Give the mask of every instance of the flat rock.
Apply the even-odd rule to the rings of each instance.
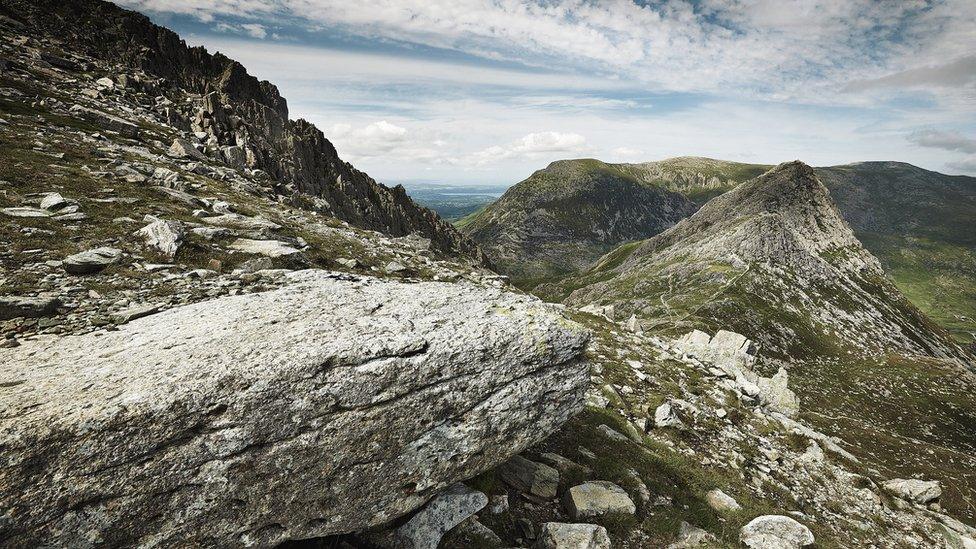
[[[45,210],[52,211],[59,210],[69,205],[68,201],[60,194],[56,192],[46,194],[40,203],[40,208]]]
[[[281,289],[223,298],[172,309],[121,326],[118,331],[27,341],[19,347],[0,350],[0,439],[5,467],[0,468],[0,507],[17,521],[0,521],[0,539],[13,546],[87,546],[100,539],[118,546],[272,546],[289,539],[304,539],[361,530],[384,524],[417,509],[447,487],[493,467],[544,438],[581,409],[589,377],[584,355],[588,337],[583,329],[561,317],[559,309],[531,297],[479,286],[430,282],[407,284],[315,270],[286,274]]]
[[[401,547],[405,549],[436,549],[444,534],[485,507],[489,499],[484,493],[470,489],[462,484],[455,484],[436,496],[424,507],[397,530],[397,537]]]
[[[270,221],[259,218],[230,213],[221,215],[202,218],[201,221],[207,224],[215,226],[246,230],[279,229],[280,225]]]
[[[575,520],[597,517],[609,514],[618,514],[633,515],[636,511],[636,506],[625,490],[612,482],[604,481],[590,481],[570,488],[563,497],[564,506],[571,517]]]
[[[0,320],[6,320],[19,317],[34,318],[53,316],[57,311],[60,301],[57,297],[51,296],[2,296],[0,299]]]
[[[111,316],[117,324],[123,324],[131,321],[158,313],[161,308],[157,305],[135,305]]]
[[[923,505],[938,500],[942,494],[942,490],[939,481],[926,481],[915,479],[894,479],[883,482],[882,486],[885,490],[898,497],[907,501]]]
[[[804,525],[789,517],[780,515],[764,515],[755,518],[740,529],[740,541],[752,549],[799,549],[813,544],[815,540],[811,531]]]
[[[67,257],[63,261],[62,265],[66,272],[77,275],[92,274],[99,272],[109,265],[118,261],[121,257],[122,251],[114,248],[106,247],[101,247],[81,252]]]
[[[4,208],[0,209],[0,212],[7,216],[27,218],[32,217],[50,217],[52,213],[44,209],[29,207],[11,207],[9,208]]]
[[[280,257],[294,254],[300,251],[284,242],[273,240],[257,240],[240,238],[232,242],[229,247],[233,250],[270,257]]]
[[[172,156],[179,158],[191,158],[195,160],[206,161],[207,157],[193,146],[193,144],[188,140],[181,138],[176,138],[168,150],[168,153]]]
[[[678,537],[675,542],[667,546],[667,549],[681,549],[706,548],[715,546],[717,543],[715,536],[705,530],[682,521],[679,527]]]
[[[543,524],[537,544],[537,549],[610,549],[611,545],[607,531],[604,527],[593,524],[577,524],[548,522]]]

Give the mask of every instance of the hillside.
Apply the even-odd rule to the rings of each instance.
[[[815,168],[842,215],[862,243],[880,262],[897,287],[918,307],[964,343],[976,342],[976,234],[971,228],[976,218],[976,178],[944,175],[899,162],[864,162],[847,165]],[[498,267],[528,288],[547,277],[560,276],[587,259],[593,261],[616,245],[653,236],[661,231],[661,224],[649,224],[631,215],[638,210],[643,218],[655,215],[627,201],[615,202],[600,194],[592,201],[610,207],[619,204],[621,209],[612,212],[598,209],[599,213],[591,220],[585,207],[577,208],[578,215],[562,218],[546,217],[545,235],[560,235],[560,246],[551,251],[515,237],[538,225],[535,214],[524,205],[540,204],[538,194],[560,186],[559,175],[546,169],[548,186],[534,185],[535,176],[511,188],[512,199],[500,201],[465,220],[462,229],[485,248],[489,256],[504,257]],[[770,166],[738,163],[698,157],[680,157],[661,161],[635,164],[605,164],[594,161],[567,161],[577,169],[565,177],[567,193],[572,192],[574,179],[585,179],[581,173],[593,167],[619,174],[617,192],[626,196],[651,186],[677,193],[699,205],[766,171]],[[629,224],[636,229],[624,234],[601,234],[600,246],[590,245],[592,234],[585,231],[588,226],[598,227],[609,218],[619,225]],[[525,281],[517,269],[525,269],[516,259],[533,267],[533,277]],[[592,199],[581,194],[563,200],[582,204]],[[557,257],[561,250],[571,250],[573,261]],[[690,212],[690,208],[672,213]]]
[[[619,243],[656,234],[695,211],[696,205],[679,193],[643,182],[627,170],[595,160],[569,160],[555,162],[512,187],[497,201],[463,221],[462,230],[485,248],[492,260],[502,272],[520,280],[546,277],[578,270]]]

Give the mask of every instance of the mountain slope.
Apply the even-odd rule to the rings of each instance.
[[[814,168],[846,221],[866,248],[877,257],[900,291],[938,323],[950,330],[959,342],[973,342],[976,332],[976,230],[976,177],[950,176],[898,162],[864,162],[848,165]],[[650,185],[679,194],[699,205],[768,170],[771,166],[738,163],[698,157],[681,157],[654,162],[631,164],[605,164],[594,161],[571,161],[578,170],[572,177],[580,180],[591,176],[579,172],[593,167],[620,174],[617,192],[626,196]],[[573,254],[574,266],[588,257],[596,261],[598,249],[652,236],[660,232],[660,225],[644,225],[632,215],[636,212],[645,217],[655,215],[629,201],[613,201],[598,193],[593,200],[619,209],[601,212],[591,220],[587,208],[576,208],[573,215],[549,219],[544,233],[562,235],[561,247],[545,249],[547,264],[563,267],[532,276],[562,275],[571,262],[556,255],[562,250]],[[539,186],[518,184],[518,200],[501,201],[466,220],[464,230],[488,250],[490,256],[498,254],[507,258],[499,267],[504,270],[518,269],[516,258],[545,272],[524,240],[512,237],[533,223],[533,213],[527,207],[538,203]],[[644,230],[602,236],[601,246],[585,246],[588,237],[570,227],[597,226],[608,218],[620,225],[632,224]],[[558,173],[553,173],[548,188],[559,187]],[[576,203],[584,203],[589,197],[576,196]],[[572,189],[571,178],[566,178],[566,188]]]
[[[485,247],[493,262],[501,271],[518,279],[536,278],[578,270],[619,243],[656,234],[693,212],[698,207],[682,195],[642,181],[619,167],[594,160],[568,160],[553,163],[511,188],[496,202],[465,220],[463,231]]]
[[[414,204],[402,187],[387,188],[342,160],[320,130],[305,120],[289,120],[287,104],[274,85],[251,77],[242,65],[220,54],[211,54],[201,47],[189,47],[175,33],[151,23],[147,17],[99,0],[64,2],[53,0],[2,0],[0,14],[6,17],[8,38],[20,34],[51,39],[61,46],[63,52],[45,52],[48,59],[74,72],[87,73],[85,65],[71,62],[72,55],[81,54],[140,71],[143,76],[132,79],[134,86],[143,84],[159,99],[152,108],[163,115],[169,124],[184,131],[200,132],[207,147],[270,176],[272,191],[277,195],[301,201],[299,194],[314,197],[314,208],[358,226],[400,237],[417,231],[434,242],[436,247],[479,256],[477,246],[431,212]]]
[[[611,252],[583,274],[539,290],[550,293],[568,292],[567,304],[614,304],[623,315],[633,314],[652,321],[699,320],[711,324],[712,330],[725,326],[750,336],[786,358],[807,355],[810,349],[825,346],[868,352],[900,351],[944,358],[962,358],[962,351],[916,309],[887,280],[879,262],[860,243],[844,221],[813,169],[799,162],[785,163],[713,200],[690,217],[656,237]]]

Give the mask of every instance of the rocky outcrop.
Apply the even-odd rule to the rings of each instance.
[[[740,540],[748,547],[755,549],[800,549],[814,544],[815,540],[811,531],[804,525],[789,517],[780,515],[763,515],[755,518],[741,529]]]
[[[478,247],[431,211],[416,205],[401,186],[387,188],[340,159],[336,150],[320,130],[305,120],[289,120],[287,103],[272,83],[257,80],[240,64],[220,54],[211,54],[201,47],[190,47],[174,32],[151,23],[147,17],[100,0],[61,1],[57,0],[2,0],[0,14],[16,22],[25,34],[60,41],[65,49],[122,66],[127,73],[138,72],[138,78],[125,78],[130,86],[154,90],[158,95],[157,110],[173,127],[203,136],[205,149],[235,165],[243,159],[247,168],[269,175],[275,192],[304,205],[306,194],[314,208],[344,220],[353,225],[397,236],[419,233],[432,240],[437,248],[483,258]],[[111,114],[78,105],[72,108],[75,115],[132,137],[139,137],[140,126]],[[199,158],[204,155],[185,139],[177,139],[170,152],[180,157]],[[166,94],[176,91],[192,94],[199,99],[179,102],[171,99]],[[183,93],[173,93],[174,99],[184,97]]]
[[[581,355],[588,339],[584,331],[535,298],[462,284],[388,282],[320,271],[293,272],[281,289],[197,303],[136,320],[115,331],[30,343],[0,352],[0,462],[0,537],[9,547],[56,546],[267,546],[286,540],[359,530],[384,523],[416,509],[446,487],[500,463],[552,431],[581,407],[588,376]]]

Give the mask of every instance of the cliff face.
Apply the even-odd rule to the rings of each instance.
[[[287,103],[274,85],[250,76],[242,65],[220,54],[211,54],[201,47],[189,47],[175,33],[152,23],[147,17],[98,0],[64,2],[57,0],[2,0],[0,13],[16,22],[21,34],[58,41],[64,50],[91,57],[132,70],[142,71],[146,76],[144,84],[155,89],[158,98],[156,107],[171,125],[181,130],[204,134],[207,147],[238,158],[249,169],[264,171],[271,178],[274,193],[299,202],[302,194],[311,197],[314,208],[360,227],[399,236],[417,232],[432,240],[437,248],[483,258],[477,246],[427,209],[417,206],[400,186],[390,189],[340,159],[336,150],[319,129],[305,120],[289,120]]]

